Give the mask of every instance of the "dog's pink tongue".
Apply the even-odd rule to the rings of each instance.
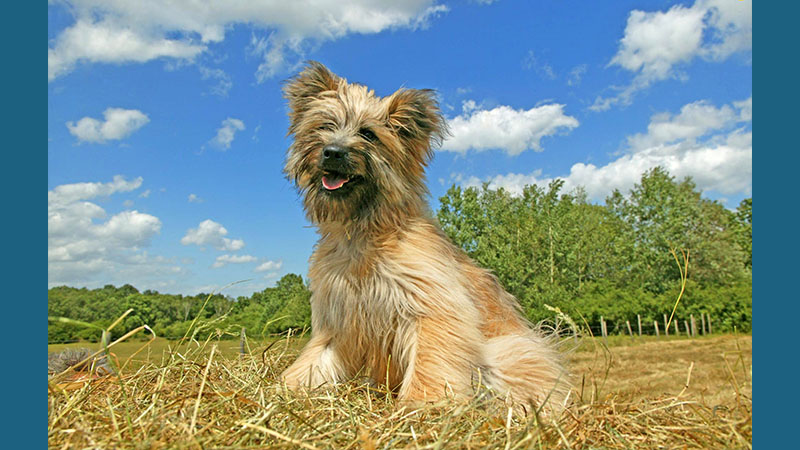
[[[340,188],[349,180],[346,178],[329,178],[326,176],[322,176],[322,182],[325,188],[329,190],[335,190]]]

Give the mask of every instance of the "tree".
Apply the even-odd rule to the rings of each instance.
[[[736,233],[736,240],[746,255],[745,264],[746,268],[752,268],[752,198],[746,198],[741,201],[735,213]]]
[[[723,206],[717,202],[702,198],[690,176],[678,183],[664,168],[657,167],[643,174],[640,183],[635,185],[627,198],[616,191],[606,199],[606,206],[627,224],[626,236],[634,244],[631,275],[649,291],[662,293],[680,279],[680,272],[670,252],[674,249],[688,250],[690,254],[690,269],[689,276],[702,283],[726,282],[741,275],[744,254],[735,245],[732,232],[732,223]]]

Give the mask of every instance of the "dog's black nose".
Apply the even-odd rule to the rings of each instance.
[[[347,153],[347,149],[338,145],[328,145],[323,148],[323,159],[330,161],[340,161],[345,157]]]

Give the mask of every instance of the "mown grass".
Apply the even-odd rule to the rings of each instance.
[[[610,337],[608,349],[601,344],[602,339],[582,338],[568,356],[575,386],[570,407],[559,417],[520,416],[511,413],[498,401],[480,397],[467,402],[448,401],[416,409],[398,407],[392,397],[358,379],[332,389],[303,394],[288,393],[276,379],[283,369],[292,362],[302,343],[298,338],[273,342],[249,341],[245,355],[238,354],[238,341],[216,341],[177,343],[158,339],[147,342],[120,342],[110,348],[118,375],[78,380],[73,372],[56,375],[48,381],[48,439],[50,448],[109,448],[132,449],[189,448],[298,448],[315,449],[466,448],[470,449],[569,448],[750,448],[752,439],[751,336],[722,336],[672,339]],[[567,338],[565,348],[577,341]],[[51,352],[64,346],[51,346]]]

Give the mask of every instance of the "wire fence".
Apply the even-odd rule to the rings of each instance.
[[[658,337],[681,336],[690,338],[712,334],[713,330],[712,318],[706,313],[700,313],[699,318],[692,314],[687,317],[673,317],[670,322],[667,314],[663,314],[663,322],[643,320],[641,315],[637,315],[635,320],[607,322],[602,315],[597,323],[581,324],[578,334],[582,336],[606,337],[611,334],[626,335],[633,337],[650,335]],[[53,345],[83,343],[96,343],[96,341],[83,339],[48,341],[48,345]],[[563,326],[557,327],[560,335],[565,337],[575,335],[575,330]],[[158,336],[161,338],[172,341],[182,339],[184,335],[179,336]],[[230,336],[225,340],[234,340],[236,337]],[[556,322],[564,322],[556,318]]]
[[[697,316],[691,314],[687,317],[674,317],[670,320],[668,315],[664,314],[662,320],[643,320],[641,315],[637,315],[635,319],[622,321],[608,322],[601,316],[598,323],[590,325],[587,331],[585,325],[583,333],[587,335],[589,330],[593,336],[607,338],[609,334],[627,335],[631,337],[652,336],[660,337],[679,336],[691,338],[713,334],[713,320],[709,314],[702,312]]]

